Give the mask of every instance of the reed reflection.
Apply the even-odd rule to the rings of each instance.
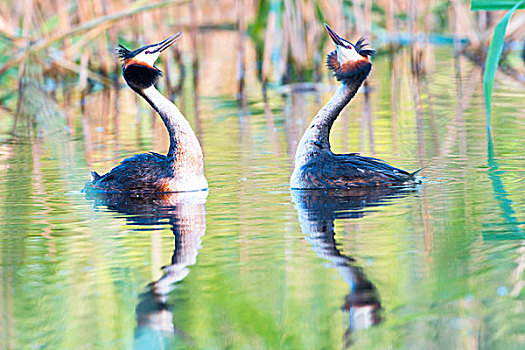
[[[379,294],[374,284],[369,280],[364,271],[351,256],[343,253],[335,238],[334,219],[355,219],[363,217],[367,213],[364,209],[389,205],[392,199],[402,197],[414,192],[414,189],[390,188],[376,189],[328,190],[291,190],[292,198],[298,214],[298,219],[303,233],[313,249],[318,256],[330,262],[331,266],[335,268],[349,287],[349,291],[341,308],[345,312],[349,312],[349,324],[344,338],[345,346],[352,345],[352,332],[357,330],[366,329],[381,322],[381,311],[382,307]]]
[[[206,203],[207,191],[182,193],[158,194],[138,197],[118,194],[106,194],[102,196],[95,194],[88,195],[88,199],[93,199],[95,208],[103,206],[112,211],[124,214],[130,226],[137,226],[137,230],[143,230],[145,226],[151,226],[152,231],[168,223],[174,236],[174,247],[170,265],[162,267],[162,276],[146,286],[145,290],[140,296],[135,310],[137,322],[135,333],[135,349],[149,349],[162,348],[179,340],[190,345],[194,343],[190,336],[186,334],[175,325],[173,319],[173,309],[168,300],[169,295],[176,287],[190,272],[189,267],[196,263],[197,257],[206,228]]]

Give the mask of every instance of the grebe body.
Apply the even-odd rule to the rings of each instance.
[[[181,36],[181,32],[159,43],[147,46],[131,51],[122,46],[118,49],[119,56],[123,61],[123,75],[129,87],[147,101],[156,111],[164,122],[170,137],[170,147],[167,155],[163,155],[153,152],[135,155],[126,159],[106,174],[102,175],[92,172],[92,180],[87,183],[83,191],[88,192],[146,193],[169,192],[181,192],[205,190],[209,187],[204,174],[203,157],[200,145],[189,123],[176,106],[159,92],[154,86],[163,73],[153,65],[160,54]]]
[[[299,143],[296,151],[294,170],[291,176],[290,185],[291,189],[343,189],[370,186],[395,186],[419,182],[416,176],[417,172],[411,173],[389,165],[380,159],[362,156],[356,153],[344,154],[334,154],[331,150],[329,136],[332,125],[342,110],[356,94],[359,88],[367,77],[372,67],[369,57],[374,55],[375,51],[363,48],[367,45],[362,38],[353,44],[337,35],[326,23],[325,27],[336,46],[336,50],[329,54],[327,60],[327,66],[333,71],[335,76],[341,83],[331,99],[321,109],[308,126]]]

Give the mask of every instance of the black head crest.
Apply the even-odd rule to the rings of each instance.
[[[365,56],[374,56],[376,52],[375,50],[371,49],[364,49],[365,46],[368,46],[368,43],[365,43],[364,38],[362,37],[355,43],[354,47],[355,49],[360,55]]]
[[[128,59],[133,57],[132,55],[132,51],[129,50],[122,45],[120,43],[119,46],[116,48],[117,56],[123,60]]]

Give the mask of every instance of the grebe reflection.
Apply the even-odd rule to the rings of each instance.
[[[298,214],[298,219],[303,233],[317,255],[325,260],[329,261],[338,272],[350,289],[345,298],[342,310],[349,313],[349,323],[345,336],[345,346],[351,345],[352,341],[351,335],[353,331],[368,328],[381,322],[381,311],[382,307],[378,291],[374,285],[368,278],[363,270],[352,257],[343,253],[335,239],[334,219],[357,219],[366,215],[365,208],[389,205],[390,199],[402,197],[414,191],[412,190],[390,187],[384,188],[341,190],[291,190],[292,198]]]
[[[162,276],[157,280],[150,282],[140,296],[135,310],[137,322],[135,333],[135,349],[148,349],[165,348],[180,341],[190,346],[194,345],[193,339],[174,324],[172,307],[168,302],[168,296],[189,273],[189,267],[196,263],[197,257],[206,228],[206,203],[207,191],[134,196],[114,194],[88,194],[88,199],[93,199],[95,207],[103,206],[112,211],[124,214],[129,226],[140,226],[143,232],[143,226],[150,226],[153,230],[168,223],[174,236],[174,248],[170,264],[162,268]]]

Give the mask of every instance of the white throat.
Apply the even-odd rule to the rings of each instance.
[[[138,61],[144,62],[149,65],[153,67],[160,54],[160,52],[152,53],[145,53],[149,51],[146,49],[133,58]]]
[[[355,62],[363,59],[363,57],[353,48],[346,48],[340,45],[336,46],[337,55],[337,59],[340,65],[341,65],[347,62]]]

